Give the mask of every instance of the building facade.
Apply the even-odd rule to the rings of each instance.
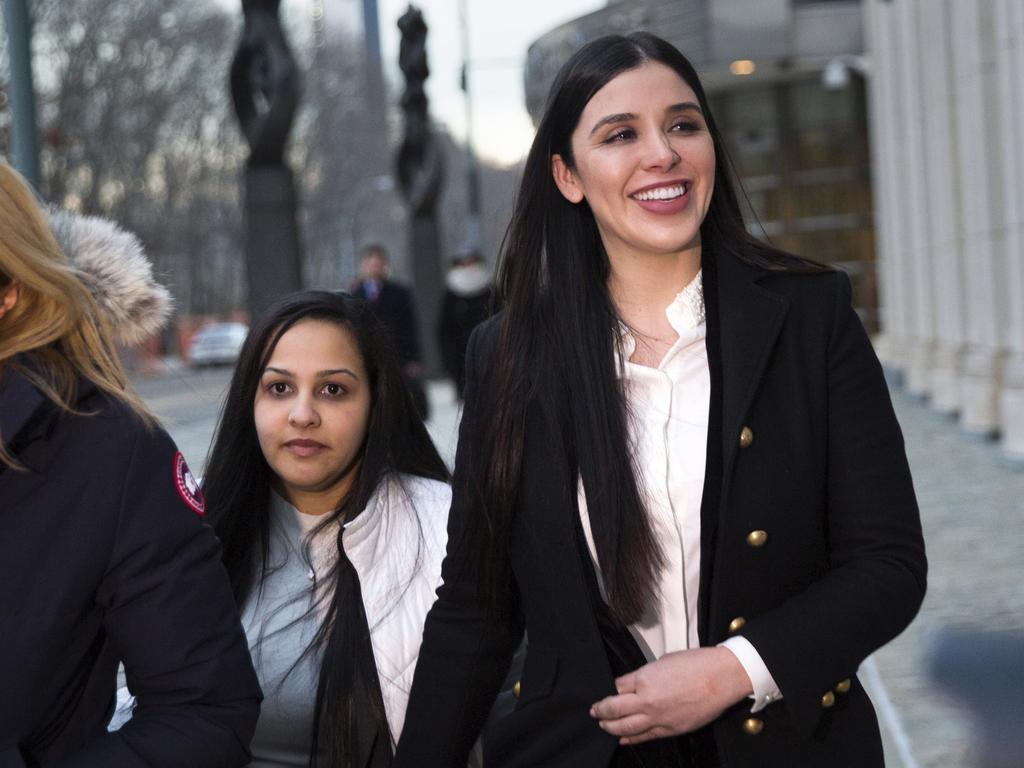
[[[869,90],[882,315],[879,353],[891,367],[901,370],[908,390],[926,399],[935,410],[956,416],[968,432],[999,437],[1004,453],[1013,460],[1024,460],[1024,265],[1021,250],[1024,239],[1024,135],[1024,0],[864,0],[867,45],[872,67]]]
[[[855,304],[870,329],[877,329],[877,300],[871,174],[865,89],[862,75],[850,73],[863,62],[864,40],[861,4],[856,0],[628,0],[615,3],[549,31],[529,48],[525,77],[527,108],[538,120],[550,85],[562,63],[583,43],[607,33],[649,30],[677,45],[698,69],[746,196],[751,231],[790,251],[845,268],[853,279]]]

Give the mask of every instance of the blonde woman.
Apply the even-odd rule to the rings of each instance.
[[[215,536],[203,522],[204,502],[179,451],[131,392],[115,351],[115,341],[137,340],[158,328],[167,310],[167,294],[154,283],[136,240],[105,222],[57,214],[49,222],[23,178],[0,161],[0,681],[0,766],[238,766],[246,764],[260,695]],[[128,685],[138,701],[132,720],[119,731],[107,734],[119,662],[124,663]]]

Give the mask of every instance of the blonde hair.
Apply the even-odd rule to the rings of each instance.
[[[116,350],[110,328],[79,274],[57,243],[47,223],[46,217],[33,191],[21,176],[0,159],[0,287],[17,282],[19,296],[13,307],[0,318],[0,369],[15,368],[56,405],[72,413],[79,376],[84,378],[134,412],[147,424],[155,424],[155,419],[132,391]],[[0,463],[12,467],[18,466],[4,445],[4,436],[0,434]],[[21,353],[32,353],[32,367],[19,364],[14,358]]]

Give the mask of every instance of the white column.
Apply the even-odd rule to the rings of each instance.
[[[988,176],[991,128],[988,124],[985,98],[992,74],[984,47],[992,41],[983,37],[982,12],[987,0],[956,0],[950,4],[953,35],[954,98],[950,108],[956,115],[959,171],[957,182],[958,205],[963,214],[963,234],[967,350],[961,382],[961,424],[969,432],[992,435],[997,429],[1000,362],[999,355],[999,300],[997,264]]]
[[[999,39],[997,65],[999,114],[1001,131],[1000,154],[1003,158],[1002,192],[1005,214],[1004,249],[1006,303],[1008,319],[1005,338],[1009,352],[1005,365],[1000,402],[1000,428],[1003,452],[1015,460],[1024,460],[1024,210],[1024,147],[1022,143],[1024,120],[1024,0],[997,0],[995,26]]]
[[[934,316],[936,343],[933,351],[931,385],[931,406],[939,412],[953,414],[960,410],[960,380],[964,347],[964,285],[962,221],[956,199],[954,181],[958,173],[955,113],[952,90],[952,61],[949,53],[952,43],[947,1],[926,0],[918,6],[923,111],[922,130],[928,213],[926,255],[934,286]]]
[[[921,65],[922,51],[918,37],[920,0],[901,0],[895,7],[896,15],[897,65],[899,76],[896,86],[899,97],[900,123],[899,148],[902,170],[903,254],[908,291],[912,299],[907,320],[910,334],[905,386],[910,393],[920,396],[930,395],[932,361],[935,336],[934,318],[932,249],[925,192],[924,134],[926,127],[923,117],[921,90]]]
[[[876,341],[879,356],[888,367],[904,369],[908,335],[909,299],[904,267],[901,222],[902,197],[899,182],[898,102],[896,88],[894,32],[894,13],[890,4],[876,0],[865,0],[867,44],[871,65],[871,74],[868,82],[869,114],[871,129],[870,145],[872,160],[873,198],[876,227],[876,266],[878,277],[881,333]]]
[[[885,131],[884,114],[885,106],[880,74],[883,70],[884,44],[881,38],[883,33],[879,16],[878,0],[865,0],[862,6],[865,31],[865,53],[871,65],[866,80],[866,105],[869,128],[869,147],[871,167],[875,249],[876,284],[878,289],[879,331],[874,339],[875,350],[886,367],[897,367],[897,356],[893,353],[895,343],[890,311],[892,288],[892,282],[889,276],[891,245],[886,199],[888,191],[885,183],[888,160],[883,139]]]

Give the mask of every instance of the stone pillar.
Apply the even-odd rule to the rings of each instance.
[[[961,212],[957,204],[955,182],[958,173],[956,132],[952,88],[952,63],[949,51],[953,47],[947,0],[927,1],[918,5],[923,114],[921,138],[923,142],[928,215],[928,237],[926,257],[934,286],[934,315],[936,343],[933,350],[931,384],[931,406],[940,413],[953,414],[960,410],[960,381],[965,340],[964,331],[964,261]]]
[[[1005,215],[1004,247],[1006,303],[1008,320],[1005,340],[1010,351],[1005,363],[1002,392],[999,401],[1001,444],[1003,452],[1015,461],[1024,461],[1024,210],[1024,149],[1021,145],[1021,127],[1024,123],[1024,0],[996,0],[994,26],[998,37],[997,64],[999,119],[1001,130],[1000,154],[1003,159],[1001,185]]]
[[[896,63],[899,78],[896,82],[900,122],[898,152],[901,162],[902,213],[904,274],[907,280],[907,291],[911,299],[907,320],[909,332],[905,386],[911,394],[924,397],[930,395],[932,361],[935,336],[932,249],[925,188],[924,135],[927,125],[923,118],[921,91],[921,70],[922,50],[918,35],[920,0],[904,0],[895,5]]]
[[[904,369],[908,332],[909,300],[904,272],[901,220],[903,202],[900,187],[898,127],[894,119],[898,109],[895,87],[894,13],[891,4],[875,0],[865,2],[867,47],[872,67],[868,87],[874,205],[877,237],[876,266],[878,273],[880,320],[881,331],[876,341],[876,348],[883,363],[891,370]]]
[[[959,171],[954,180],[957,186],[957,204],[963,215],[963,237],[966,333],[967,346],[961,383],[961,426],[970,433],[993,435],[997,429],[1000,370],[1000,297],[998,289],[998,274],[988,174],[992,134],[985,95],[991,85],[990,52],[984,48],[992,42],[984,33],[983,14],[987,0],[956,0],[950,4],[952,26],[957,42],[950,49],[954,67],[953,100],[949,107],[956,117]]]

